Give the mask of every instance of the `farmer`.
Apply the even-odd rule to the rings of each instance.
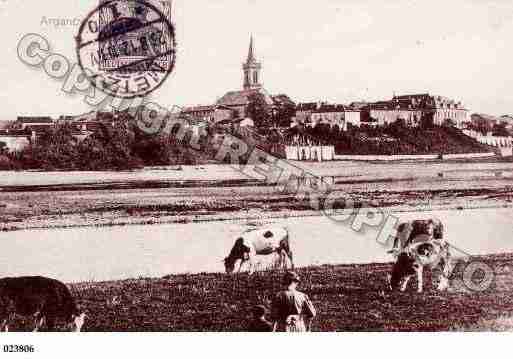
[[[273,332],[273,324],[266,319],[265,316],[267,313],[267,308],[262,305],[258,305],[253,308],[253,321],[249,324],[248,328],[248,332]]]
[[[274,322],[274,331],[283,332],[303,332],[310,331],[311,327],[311,322],[316,315],[316,311],[312,303],[307,295],[297,290],[297,286],[300,282],[300,277],[294,272],[287,272],[284,277],[283,282],[285,288],[277,294],[272,304],[272,314]]]

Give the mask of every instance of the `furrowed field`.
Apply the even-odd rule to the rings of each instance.
[[[496,269],[496,276],[490,288],[483,292],[472,292],[461,283],[463,265],[458,265],[454,272],[449,292],[441,293],[434,291],[431,285],[431,276],[427,273],[425,293],[419,294],[415,293],[416,281],[411,281],[407,293],[389,293],[384,282],[390,269],[390,264],[351,265],[311,267],[297,270],[303,279],[301,289],[309,294],[319,312],[313,326],[313,331],[430,331],[463,330],[511,330],[513,321],[509,318],[513,316],[513,277],[510,272],[513,267],[513,255],[499,255],[476,258]],[[234,276],[219,274],[175,275],[157,279],[142,279],[89,284],[85,283],[73,285],[72,290],[77,296],[81,307],[87,311],[89,316],[85,327],[87,331],[244,331],[252,306],[258,304],[269,305],[272,297],[279,290],[282,273],[278,272],[262,272],[250,278],[245,274]],[[478,273],[474,280],[481,280]]]

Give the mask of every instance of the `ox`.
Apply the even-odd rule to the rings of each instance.
[[[293,256],[292,252],[290,248],[289,235],[286,229],[278,227],[263,227],[265,228],[247,230],[237,239],[229,255],[224,260],[225,269],[227,273],[233,273],[235,270],[235,264],[239,261],[238,273],[245,262],[249,262],[249,275],[253,274],[255,265],[255,255],[270,255],[276,253],[280,256],[280,263],[283,268],[287,270],[286,257],[288,257],[290,261],[292,269],[294,269]]]
[[[79,332],[84,324],[85,314],[79,314],[75,301],[66,285],[56,280],[42,277],[20,277],[16,278],[6,278],[0,279],[0,330],[9,331],[9,322],[13,320],[16,315],[34,318],[34,331],[39,331],[46,323],[46,328],[50,331],[55,328],[56,321],[64,321],[67,325],[68,329]]]
[[[448,288],[451,270],[449,245],[436,240],[428,240],[427,235],[420,235],[416,242],[409,245],[398,253],[396,262],[393,266],[391,275],[389,277],[389,283],[391,291],[399,289],[405,292],[408,282],[415,273],[417,276],[418,288],[417,290],[420,294],[423,290],[423,270],[425,266],[431,269],[440,268],[440,274],[438,290],[442,291]]]

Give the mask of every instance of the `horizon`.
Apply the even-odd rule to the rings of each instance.
[[[214,104],[225,92],[242,89],[242,62],[246,59],[251,33],[254,37],[256,57],[262,64],[263,86],[271,94],[286,94],[295,102],[326,102],[348,104],[352,102],[388,100],[395,94],[429,93],[460,101],[472,113],[481,113],[499,117],[513,114],[513,95],[506,92],[513,84],[513,76],[509,70],[513,55],[506,42],[513,33],[513,4],[503,1],[490,1],[459,0],[446,4],[442,2],[400,1],[384,4],[373,1],[348,1],[342,4],[328,0],[323,0],[323,6],[285,1],[276,4],[258,3],[252,0],[204,2],[196,0],[186,2],[175,0],[173,4],[173,18],[177,31],[178,52],[176,68],[162,87],[147,98],[167,108]],[[1,120],[23,116],[42,116],[79,115],[95,109],[83,102],[81,96],[69,96],[60,91],[63,82],[53,80],[41,69],[32,69],[17,59],[16,48],[19,40],[27,33],[39,33],[48,39],[53,51],[75,62],[74,39],[79,27],[71,24],[60,27],[45,23],[44,19],[82,20],[99,2],[91,0],[83,2],[76,0],[52,6],[32,0],[27,0],[32,11],[28,14],[12,0],[0,3],[0,17],[7,46],[0,68],[5,89],[0,94],[2,105]],[[290,12],[285,25],[282,16]]]

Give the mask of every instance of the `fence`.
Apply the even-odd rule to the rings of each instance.
[[[464,134],[475,139],[479,142],[490,146],[502,148],[506,147],[513,148],[513,137],[496,136],[484,135],[476,131],[470,130],[463,130]]]
[[[334,146],[301,146],[285,146],[286,160],[307,161],[316,161],[320,162],[325,161],[333,161],[335,158],[335,150]]]
[[[456,154],[446,154],[440,155],[436,154],[422,155],[335,155],[334,158],[335,160],[356,161],[393,161],[416,160],[421,160],[454,159],[468,159],[483,158],[492,157],[496,154],[492,152],[487,153],[478,153]]]

